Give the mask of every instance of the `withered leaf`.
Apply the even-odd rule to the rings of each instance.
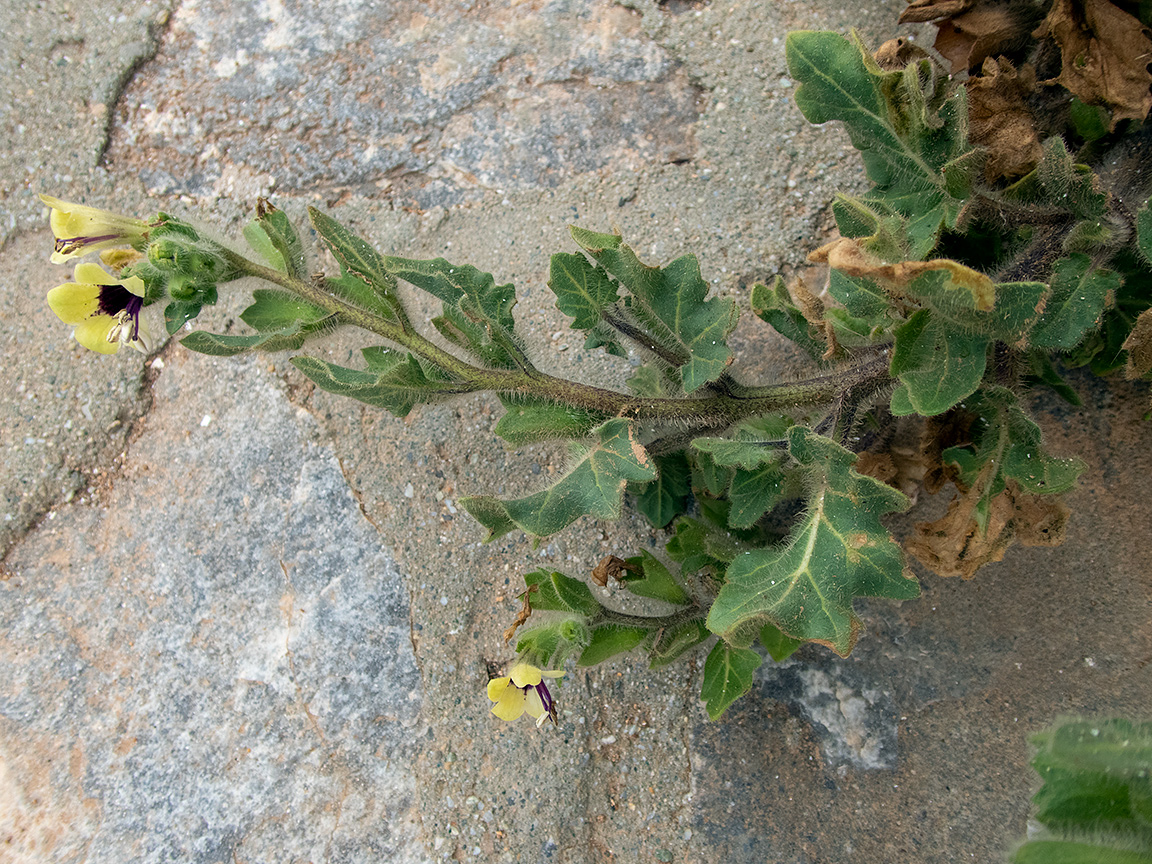
[[[1037,38],[1052,37],[1061,49],[1062,72],[1055,80],[1087,104],[1108,106],[1112,112],[1112,130],[1124,119],[1143,121],[1152,106],[1152,76],[1147,69],[1152,56],[1152,38],[1139,20],[1107,0],[1055,0],[1045,20],[1033,35]]]
[[[990,183],[1002,178],[1015,178],[1027,174],[1039,161],[1042,150],[1032,114],[1024,100],[1035,90],[1036,81],[1034,68],[1026,63],[1017,71],[1006,58],[985,58],[981,75],[970,78],[967,84],[969,99],[970,141],[988,149],[989,157],[985,164],[985,179]]]
[[[1125,371],[1125,378],[1134,379],[1142,377],[1152,370],[1152,309],[1146,309],[1138,317],[1132,330],[1123,344],[1123,348],[1128,351],[1128,359]]]
[[[530,595],[538,589],[536,585],[530,585],[520,596],[523,605],[510,627],[507,628],[503,634],[504,642],[509,643],[514,636],[517,629],[527,621],[532,612],[530,600]]]
[[[912,62],[931,57],[927,51],[904,37],[899,37],[885,41],[874,53],[874,59],[881,68],[887,71],[900,71]]]
[[[948,271],[952,283],[971,292],[976,309],[983,311],[991,310],[995,303],[995,286],[988,276],[949,259],[936,259],[929,261],[909,261],[893,263],[884,263],[868,253],[857,239],[841,238],[817,249],[808,256],[809,261],[823,263],[850,276],[882,280],[898,290],[927,271],[941,270]]]
[[[606,587],[609,579],[613,578],[619,581],[623,581],[620,574],[626,571],[634,572],[639,575],[644,575],[641,567],[631,564],[625,560],[613,555],[609,555],[602,559],[592,571],[591,580],[601,587]]]
[[[916,534],[905,542],[905,550],[942,577],[958,576],[970,580],[981,566],[1001,560],[1014,541],[1029,546],[1056,546],[1063,542],[1069,510],[1059,498],[1023,493],[1013,480],[1008,480],[1004,490],[989,501],[985,529],[981,532],[975,517],[975,511],[983,496],[983,484],[978,484],[952,500],[945,516],[931,523],[919,523],[915,526]]]
[[[990,2],[986,0],[914,0],[900,15],[900,23],[923,22],[935,22],[939,30],[933,47],[950,63],[952,74],[980,66],[988,57],[1011,52],[1024,45],[1037,20],[1034,4],[1014,0]]]

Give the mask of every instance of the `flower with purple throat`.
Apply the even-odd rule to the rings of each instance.
[[[537,727],[542,726],[546,719],[556,723],[557,716],[556,705],[543,678],[560,678],[565,672],[558,670],[545,671],[525,662],[519,662],[510,669],[508,676],[493,679],[488,682],[487,691],[488,698],[495,703],[491,710],[498,718],[512,722],[526,712],[535,719]]]
[[[138,246],[146,240],[149,226],[147,222],[107,211],[65,201],[41,194],[39,199],[51,209],[49,222],[55,237],[55,247],[51,259],[53,263],[63,263],[91,252],[116,246],[130,245]]]
[[[90,350],[104,354],[116,353],[124,343],[142,352],[148,351],[149,337],[140,319],[145,290],[144,282],[138,277],[132,276],[126,279],[117,280],[97,264],[81,263],[76,266],[74,273],[75,281],[58,286],[48,291],[47,302],[51,309],[64,323],[74,325],[74,336],[77,342]]]

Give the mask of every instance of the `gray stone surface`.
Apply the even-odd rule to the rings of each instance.
[[[0,47],[0,147],[18,157],[0,164],[0,216],[7,220],[0,351],[13,386],[0,393],[4,554],[0,583],[0,836],[16,861],[301,861],[686,862],[995,861],[1024,830],[1030,792],[1026,736],[1064,713],[1152,714],[1152,584],[1141,546],[1152,526],[1142,509],[1152,465],[1135,389],[1080,380],[1089,411],[1040,406],[1052,447],[1088,461],[1068,545],[1059,550],[1017,550],[969,584],[926,578],[919,601],[860,604],[867,631],[847,661],[810,646],[781,667],[766,663],[751,694],[714,725],[698,704],[701,658],[655,672],[631,658],[565,676],[557,729],[500,723],[489,714],[484,682],[513,655],[499,637],[515,613],[521,573],[542,564],[585,574],[601,556],[657,546],[662,537],[632,515],[610,525],[582,520],[538,550],[518,534],[486,547],[456,501],[476,491],[516,494],[537,488],[566,464],[556,447],[507,448],[491,433],[500,406],[484,395],[414,411],[405,421],[316,391],[279,356],[243,361],[201,359],[170,344],[156,360],[84,355],[42,304],[43,293],[68,275],[49,265],[35,191],[134,212],[176,209],[233,238],[255,196],[269,192],[292,217],[320,205],[390,252],[471,262],[519,286],[518,314],[531,355],[548,371],[619,386],[630,363],[580,352],[545,289],[549,253],[570,250],[566,224],[620,228],[648,261],[695,251],[714,290],[745,305],[752,281],[798,270],[829,229],[831,194],[860,186],[858,162],[838,129],[810,129],[792,106],[782,43],[788,29],[861,27],[867,39],[892,35],[898,0],[853,9],[831,2],[528,0],[232,4],[195,0],[165,6],[97,0],[76,8],[0,0],[0,20],[15,37]],[[749,378],[799,377],[804,360],[748,319],[732,340]],[[215,327],[236,327],[243,289],[206,316]],[[342,333],[316,352],[342,362],[361,343]],[[897,530],[942,506],[927,500]],[[434,309],[412,297],[419,322]]]

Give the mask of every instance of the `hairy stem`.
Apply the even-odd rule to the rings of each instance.
[[[643,616],[624,613],[602,607],[599,615],[592,622],[592,626],[605,623],[627,626],[638,626],[650,629],[656,629],[672,627],[696,619],[703,619],[707,613],[706,609],[695,607],[687,607],[665,616]]]
[[[362,308],[325,289],[321,280],[311,283],[250,261],[237,253],[227,251],[230,263],[245,273],[280,286],[312,304],[336,314],[340,321],[376,334],[437,365],[474,391],[488,391],[526,396],[570,405],[614,416],[722,428],[748,417],[779,410],[831,402],[843,391],[889,379],[887,355],[841,372],[797,382],[759,387],[740,387],[738,391],[685,398],[636,397],[531,370],[482,368],[463,361],[413,330],[406,319],[392,320]]]

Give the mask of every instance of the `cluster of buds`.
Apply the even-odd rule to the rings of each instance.
[[[49,222],[55,238],[52,262],[63,265],[97,252],[102,263],[76,263],[72,282],[60,285],[48,292],[48,306],[64,323],[74,326],[73,336],[80,345],[101,354],[115,354],[123,344],[148,353],[157,341],[141,315],[142,309],[168,297],[171,301],[164,313],[169,335],[203,308],[216,302],[216,284],[242,275],[229,262],[226,250],[216,242],[202,238],[194,228],[163,213],[148,221],[43,195],[39,198],[51,209]]]

